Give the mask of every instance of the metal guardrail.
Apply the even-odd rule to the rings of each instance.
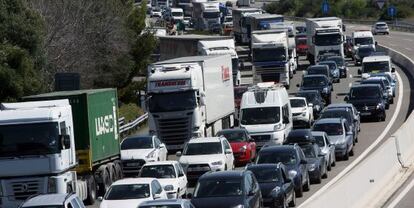
[[[119,127],[120,134],[122,134],[129,131],[133,129],[136,129],[141,123],[145,122],[148,118],[148,113],[145,113],[139,117],[131,122],[124,124],[120,124],[120,129]],[[123,123],[125,119],[126,118],[120,118],[119,120],[123,119]]]

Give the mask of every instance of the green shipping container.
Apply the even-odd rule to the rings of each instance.
[[[78,172],[85,172],[92,171],[96,166],[119,158],[120,150],[120,143],[118,119],[118,102],[116,89],[94,89],[92,90],[85,90],[69,91],[55,92],[31,96],[23,98],[24,101],[54,100],[63,99],[68,99],[72,107],[76,151],[79,162]]]

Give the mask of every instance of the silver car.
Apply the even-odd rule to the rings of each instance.
[[[387,24],[388,23],[382,22],[379,22],[375,23],[372,27],[372,32],[375,36],[376,35],[380,33],[389,35],[389,28]]]
[[[344,108],[350,110],[352,114],[354,119],[353,118],[353,123],[358,132],[360,132],[361,128],[360,127],[360,122],[361,124],[359,112],[357,110],[353,105],[354,104],[348,103],[334,103],[336,104],[331,104],[326,107],[325,109],[339,109]]]
[[[332,167],[336,165],[335,150],[335,145],[330,143],[328,136],[325,132],[319,131],[313,131],[311,132],[315,139],[317,144],[320,148],[322,153],[324,154],[325,160],[326,162],[327,160],[327,170],[330,171]]]

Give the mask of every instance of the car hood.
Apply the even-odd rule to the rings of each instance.
[[[343,139],[344,139],[343,135],[338,135],[336,136],[328,136],[329,140],[332,144],[338,144],[343,143]]]
[[[270,182],[268,183],[259,183],[259,184],[261,191],[263,197],[264,197],[268,196],[275,187],[280,186],[278,183],[274,182]]]
[[[371,106],[375,105],[375,106],[379,103],[380,103],[382,102],[378,99],[354,99],[356,100],[352,99],[354,100],[349,100],[349,103],[353,104],[355,107],[360,106]]]
[[[176,188],[177,190],[178,185],[178,181],[177,178],[158,178],[158,180],[162,186],[163,187],[164,187],[168,185],[173,185],[175,190]]]
[[[155,150],[155,149],[150,148],[152,149],[137,149],[125,150],[121,150],[120,155],[121,153],[121,160],[125,160],[140,159],[145,159],[146,156],[151,152]]]
[[[274,126],[277,124],[261,124],[257,125],[240,125],[248,131],[251,135],[257,133],[269,132],[273,132],[274,130]]]
[[[223,161],[224,159],[224,155],[222,154],[211,154],[207,155],[182,155],[179,160],[180,163],[195,164],[209,164],[212,162],[219,161]]]
[[[241,204],[244,204],[242,196],[228,196],[224,197],[213,197],[199,198],[195,198],[191,199],[191,202],[195,207],[200,208],[210,208],[214,207],[219,208],[225,208],[223,207],[229,208],[234,207]]]
[[[308,109],[305,107],[294,107],[296,108],[291,108],[293,114],[294,113],[301,113],[306,111]]]
[[[246,145],[247,148],[248,143],[246,142],[231,142],[230,144],[232,148],[233,152],[239,152],[239,150],[242,146]]]
[[[144,198],[142,199],[137,199],[119,200],[105,200],[101,202],[100,207],[101,208],[115,208],[119,207],[126,208],[136,208],[143,202],[149,200],[151,200],[151,198]]]

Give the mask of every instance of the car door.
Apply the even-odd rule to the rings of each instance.
[[[297,148],[298,154],[298,161],[297,161],[299,164],[299,168],[301,172],[302,178],[302,184],[303,184],[308,180],[307,175],[308,169],[306,164],[301,164],[302,159],[303,160],[306,160],[305,156],[301,148]]]
[[[187,185],[187,179],[181,166],[178,162],[175,166],[176,169],[178,174],[178,182],[180,190],[180,192],[185,193],[187,188],[186,189]]]
[[[294,185],[292,179],[288,178],[284,169],[281,169],[281,173],[283,181],[283,189],[285,193],[290,200],[292,200],[294,188]]]
[[[224,151],[225,161],[226,159],[226,164],[228,169],[232,169],[233,167],[234,162],[234,158],[231,146],[230,145],[227,141],[228,140],[223,140],[222,142]]]
[[[331,144],[328,137],[326,133],[323,136],[327,145],[328,145],[329,151],[329,162],[331,162],[332,164],[334,157],[335,159],[335,145]]]
[[[343,131],[346,138],[346,142],[347,141],[350,148],[351,150],[353,146],[353,135],[352,131],[349,126],[347,122],[343,121],[342,124],[343,122],[343,130],[345,131]]]
[[[261,194],[260,187],[257,180],[253,174],[251,173],[247,174],[252,178],[252,186],[254,194],[253,197],[254,202],[254,206],[252,207],[259,208],[261,207]]]

